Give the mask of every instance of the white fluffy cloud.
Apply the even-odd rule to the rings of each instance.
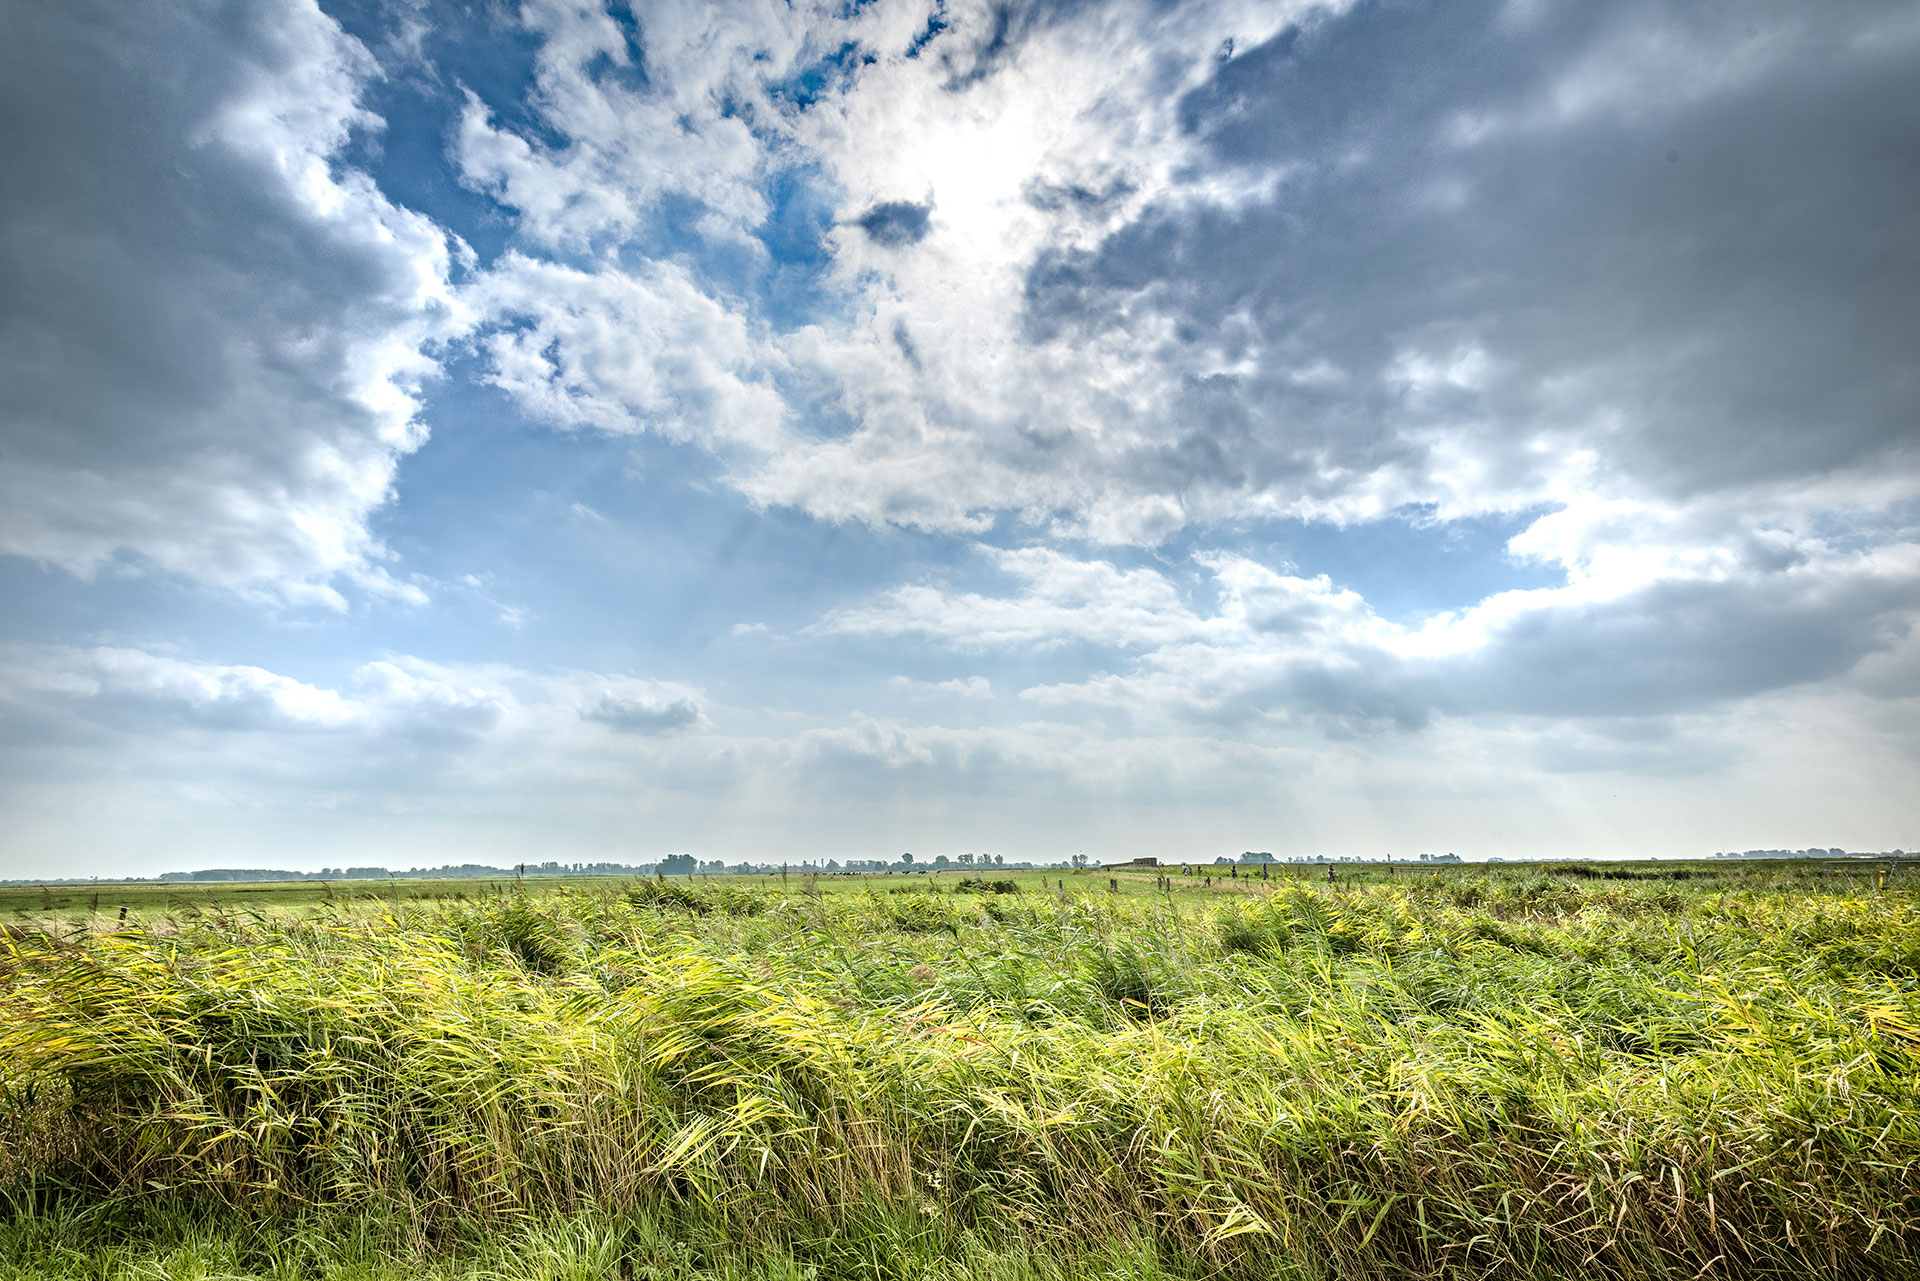
[[[1044,547],[1013,550],[981,549],[994,565],[1023,584],[1017,596],[992,597],[979,593],[952,594],[928,584],[895,587],[872,604],[835,612],[808,630],[814,635],[912,636],[960,648],[1059,645],[1078,642],[1127,648],[1168,642],[1192,635],[1193,620],[1173,586],[1158,572],[1148,569],[1123,571],[1104,561],[1084,561]]]
[[[395,761],[436,771],[454,763],[505,768],[521,753],[553,753],[556,775],[565,775],[568,758],[618,757],[638,746],[625,741],[709,727],[704,695],[684,683],[584,672],[534,673],[498,664],[444,664],[402,654],[361,663],[337,689],[253,666],[215,664],[142,648],[11,645],[0,651],[0,700],[7,750],[90,750],[101,732],[124,734],[156,754],[150,765],[162,774],[176,749],[181,768],[272,775],[293,786],[403,793],[418,782],[405,767],[388,774]]]
[[[1018,583],[1015,593],[997,596],[920,584],[893,589],[869,604],[836,612],[813,627],[818,634],[916,638],[958,650],[1026,650],[1081,643],[1117,651],[1125,665],[1078,681],[1030,686],[1021,697],[1044,707],[1098,706],[1149,717],[1199,718],[1230,725],[1316,725],[1339,732],[1422,727],[1435,717],[1662,718],[1847,675],[1870,656],[1897,651],[1920,619],[1920,547],[1909,541],[1867,551],[1782,538],[1750,545],[1744,559],[1713,543],[1651,555],[1641,542],[1597,550],[1588,542],[1566,586],[1498,593],[1471,607],[1406,625],[1381,618],[1360,595],[1319,577],[1276,571],[1238,554],[1201,553],[1215,605],[1203,609],[1158,569],[1127,570],[1042,549],[984,552]]]
[[[759,223],[767,211],[760,187],[768,168],[764,139],[753,130],[753,111],[770,111],[764,82],[784,76],[831,34],[838,6],[813,3],[793,6],[756,0],[734,5],[670,4],[647,6],[644,17],[644,54],[633,46],[623,25],[595,0],[531,0],[518,8],[520,24],[540,42],[530,96],[543,122],[563,140],[555,147],[527,139],[493,120],[486,105],[470,94],[455,146],[464,179],[517,212],[523,234],[543,245],[571,249],[631,233],[663,198],[681,196],[700,200],[720,226],[743,227]]]
[[[975,676],[935,681],[922,681],[903,676],[889,678],[889,688],[918,697],[929,696],[985,700],[995,697],[991,681],[987,677]]]
[[[642,56],[597,5],[527,5],[522,20],[545,40],[530,105],[562,144],[517,135],[475,102],[464,117],[458,150],[466,179],[514,209],[527,242],[575,258],[591,247],[646,243],[647,214],[669,196],[699,203],[698,233],[719,251],[774,270],[755,234],[769,211],[762,194],[773,174],[803,172],[832,189],[842,211],[820,287],[834,318],[780,332],[755,318],[753,301],[718,288],[701,297],[681,268],[650,264],[648,281],[598,255],[565,268],[515,258],[501,269],[513,281],[564,271],[574,322],[557,326],[514,285],[483,285],[468,296],[479,314],[505,323],[485,344],[498,382],[547,419],[626,431],[639,424],[712,445],[729,459],[733,482],[757,501],[793,505],[829,518],[978,530],[1000,509],[1121,540],[1158,537],[1187,519],[1177,496],[1112,487],[1112,474],[1177,411],[1183,377],[1209,374],[1231,355],[1175,353],[1162,325],[1055,346],[1032,343],[1021,313],[1028,269],[1042,250],[1089,246],[1158,201],[1237,204],[1264,188],[1228,177],[1181,180],[1194,148],[1178,117],[1179,95],[1203,81],[1223,49],[1271,37],[1295,10],[1226,3],[1165,8],[1127,3],[1067,18],[982,4],[925,5],[746,7],[721,18],[702,5],[650,6],[643,27],[645,83],[629,71]],[[699,386],[752,385],[750,409],[723,395],[662,395],[657,315],[687,323],[686,349],[713,350],[724,368]],[[873,210],[912,210],[911,234],[876,234]],[[817,98],[796,102],[792,84],[809,73],[824,79]],[[623,369],[608,369],[607,348],[631,341]],[[852,428],[821,433],[818,413]]]
[[[114,724],[160,736],[175,732],[342,734],[456,741],[487,732],[501,721],[511,701],[496,682],[409,659],[380,659],[361,666],[346,690],[318,686],[255,666],[210,664],[132,647],[69,648],[13,646],[6,657],[4,697],[17,716],[34,711],[47,716],[57,707],[81,721]]]
[[[1443,518],[1566,507],[1692,503],[1818,513],[1821,483],[1843,518],[1882,522],[1920,491],[1900,344],[1916,334],[1908,272],[1914,235],[1896,218],[1912,186],[1869,157],[1914,122],[1888,98],[1917,53],[1879,3],[1847,4],[1816,25],[1790,4],[1688,11],[1637,2],[1586,15],[1487,3],[1380,13],[1341,6],[1113,3],[1056,10],[1018,4],[891,5],[859,9],[650,6],[638,49],[595,5],[528,6],[525,23],[547,41],[530,106],[563,143],[525,139],[470,112],[462,150],[471,181],[494,184],[532,244],[622,251],[577,267],[608,282],[565,326],[541,322],[537,341],[510,327],[494,353],[499,381],[550,418],[625,430],[642,423],[715,447],[745,494],[827,518],[981,532],[1009,512],[1040,533],[1151,545],[1181,527],[1277,516],[1352,523],[1415,505]],[[752,288],[676,273],[674,289],[706,294],[671,307],[716,355],[696,394],[662,393],[674,370],[592,373],[629,332],[640,361],[655,363],[654,311],[622,302],[649,245],[645,213],[669,196],[695,203],[707,251],[777,269],[756,237],[773,175],[810,175],[838,205],[817,290],[826,315],[784,328],[760,313]],[[1775,117],[1819,174],[1794,177],[1769,154]],[[1836,248],[1849,243],[1894,272],[1863,290]],[[518,326],[528,311],[503,300],[481,306]],[[537,175],[518,196],[503,155]]]
[[[673,264],[650,263],[634,274],[611,267],[592,272],[510,253],[467,292],[466,301],[483,315],[515,321],[480,338],[495,383],[541,419],[557,425],[623,433],[654,430],[676,439],[695,439],[712,448],[763,451],[777,448],[783,407],[764,366],[767,359],[745,319],[708,297]]]
[[[345,576],[374,589],[413,593],[390,580],[367,517],[390,496],[398,458],[418,446],[417,387],[435,369],[422,345],[451,330],[457,307],[446,284],[454,249],[430,220],[391,204],[366,175],[339,162],[351,134],[381,125],[358,105],[360,87],[378,68],[311,0],[251,5],[78,3],[24,8],[10,19],[0,85],[10,129],[0,235],[0,549],[86,575],[139,565],[213,584],[288,598],[339,601],[333,582]]]

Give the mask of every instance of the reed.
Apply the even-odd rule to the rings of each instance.
[[[1695,885],[1534,872],[1410,877],[1331,887],[1280,881],[1218,893],[811,893],[723,884],[544,890],[422,905],[319,905],[293,912],[15,926],[0,947],[0,1183],[15,1206],[0,1260],[72,1257],[73,1276],[198,1248],[214,1274],[328,1275],[324,1240],[362,1241],[365,1267],[501,1275],[879,1276],[1920,1276],[1920,904],[1911,892],[1761,875]],[[308,1245],[249,1249],[260,1235]]]

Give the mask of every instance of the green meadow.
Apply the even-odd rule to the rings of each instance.
[[[1903,872],[1730,862],[1413,867],[1276,868],[1271,879],[1107,871],[908,876],[5,888],[0,904],[0,1278],[933,1278],[1920,1277],[1920,899]]]

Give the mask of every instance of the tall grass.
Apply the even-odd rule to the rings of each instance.
[[[828,1275],[1043,1274],[1050,1266],[1229,1277],[1920,1275],[1920,913],[1911,894],[1454,874],[1348,888],[1280,883],[1198,904],[1163,895],[784,894],[716,885],[516,894],[426,907],[201,918],[125,929],[16,929],[0,949],[0,1181],[18,1205],[16,1234],[80,1205],[177,1205],[254,1220],[400,1223],[420,1259],[440,1240],[543,1240],[595,1276],[633,1271],[637,1224],[671,1223],[745,1253],[686,1267],[809,1267]]]

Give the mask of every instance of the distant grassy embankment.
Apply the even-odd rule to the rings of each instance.
[[[0,1178],[13,1210],[0,1232],[0,1276],[953,1277],[1920,1276],[1920,895],[1867,869],[1714,863],[1441,869],[1278,868],[1269,882],[1112,873],[989,875],[1009,886],[959,889],[960,876],[464,885],[210,886],[7,892],[0,962]]]

